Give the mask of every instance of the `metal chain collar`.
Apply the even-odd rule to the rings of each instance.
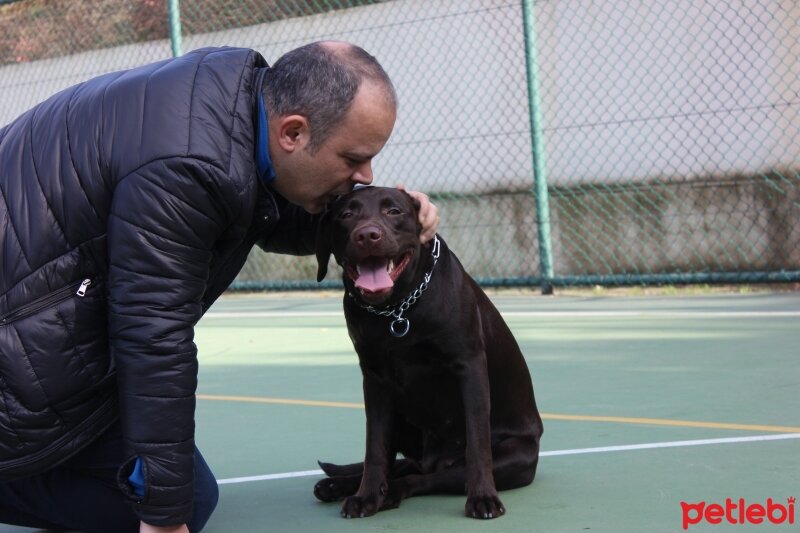
[[[422,294],[427,288],[440,254],[440,243],[438,236],[434,236],[434,240],[432,248],[433,265],[430,270],[426,273],[422,282],[415,290],[396,307],[392,309],[379,309],[369,305],[360,304],[362,308],[373,314],[381,316],[394,317],[389,327],[390,333],[395,337],[400,338],[405,336],[408,332],[410,328],[410,321],[402,316],[412,305],[418,301]],[[353,297],[352,292],[349,296]]]

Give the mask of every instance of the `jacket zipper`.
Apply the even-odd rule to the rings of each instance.
[[[35,300],[29,304],[4,315],[0,316],[0,326],[6,325],[36,313],[43,309],[54,305],[66,299],[74,294],[80,297],[84,297],[88,288],[93,283],[90,278],[86,278],[82,282],[69,285]]]

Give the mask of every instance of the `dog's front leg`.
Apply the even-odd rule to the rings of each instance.
[[[363,382],[366,418],[366,449],[363,474],[360,486],[356,494],[346,499],[343,504],[341,514],[344,518],[354,518],[374,515],[382,506],[388,489],[387,478],[391,464],[394,460],[391,451],[393,447],[391,434],[393,425],[392,417],[393,410],[390,396],[377,379],[362,367],[364,375]]]
[[[491,443],[490,410],[490,390],[485,351],[479,350],[468,357],[459,367],[462,396],[465,410],[466,434],[466,481],[467,501],[465,507],[465,513],[468,517],[488,519],[503,515],[505,510],[498,496],[494,482]]]

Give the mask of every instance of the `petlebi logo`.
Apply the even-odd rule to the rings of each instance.
[[[768,499],[764,502],[748,502],[744,498],[734,499],[728,498],[722,503],[710,503],[703,501],[695,503],[680,502],[682,513],[682,526],[685,531],[691,526],[703,523],[714,525],[724,524],[737,525],[757,525],[761,524],[786,525],[795,524],[796,514],[795,507],[796,497],[788,497],[784,505],[781,500]]]

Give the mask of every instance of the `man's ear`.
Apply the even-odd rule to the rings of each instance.
[[[330,219],[330,212],[326,211],[323,215],[318,226],[316,238],[316,256],[318,264],[317,277],[317,281],[320,282],[324,279],[327,273],[328,265],[332,251],[332,229]]]
[[[280,147],[285,151],[290,153],[296,151],[305,147],[310,140],[310,130],[307,118],[301,115],[296,114],[283,116],[278,118],[276,127],[277,131],[277,141]]]

